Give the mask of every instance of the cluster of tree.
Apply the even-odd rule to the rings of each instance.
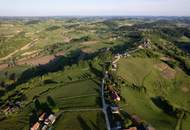
[[[49,45],[44,48],[44,53],[51,54],[53,54],[59,51],[61,51],[61,49],[63,49],[65,45],[64,43],[54,43],[56,44]]]
[[[52,108],[56,107],[56,103],[55,102],[51,96],[47,96],[46,100],[47,99],[46,101],[48,102],[44,103],[42,102],[41,104],[40,100],[36,97],[34,97],[34,104],[37,111],[51,111],[51,107]]]
[[[58,26],[52,26],[47,28],[46,27],[46,31],[53,31],[58,29],[62,27]]]
[[[166,113],[170,115],[178,118],[180,114],[183,110],[175,107],[167,100],[163,97],[161,96],[156,96],[158,97],[151,98],[152,102],[158,107],[164,111]]]
[[[72,41],[70,42],[85,42],[90,40],[91,38],[88,36],[82,36],[82,37],[70,40]]]
[[[38,20],[29,20],[31,21],[28,21],[24,24],[26,25],[37,24],[42,21]]]
[[[139,50],[134,53],[133,54],[134,57],[140,57],[147,58],[145,57],[152,58],[157,58],[160,56],[153,51],[149,49],[142,49],[140,50]]]
[[[172,40],[174,40],[172,39],[177,40],[177,38],[182,38],[180,37],[185,36],[189,38],[190,38],[190,30],[188,28],[184,28],[180,27],[182,28],[176,27],[177,28],[172,27],[174,28],[160,28],[156,31],[160,31],[159,32],[161,35],[162,36],[168,39]]]
[[[141,24],[136,24],[132,27],[134,27],[138,29],[158,29],[162,27],[176,27],[175,23],[171,21],[167,20],[155,20],[157,21],[143,23]]]
[[[114,20],[106,20],[102,22],[105,26],[106,25],[109,29],[113,29],[118,27],[118,26]]]
[[[35,97],[33,98],[34,102],[34,107],[35,107],[32,112],[32,114],[29,119],[29,122],[31,126],[37,122],[39,118],[39,114],[45,112],[46,114],[50,114],[55,113],[59,111],[59,109],[56,104],[56,103],[52,97],[51,96],[47,96],[46,101],[47,102],[39,102],[41,101],[37,98],[39,97]]]
[[[64,28],[69,29],[73,29],[71,28],[75,29],[81,25],[79,24],[72,24],[70,25],[64,25]]]
[[[10,74],[6,71],[4,74],[6,80],[0,82],[0,86],[3,88],[4,88],[9,85],[12,85],[8,83],[10,82],[12,83],[16,82],[17,78],[15,73],[10,73]]]

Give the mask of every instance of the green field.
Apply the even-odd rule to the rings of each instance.
[[[106,126],[104,122],[105,122],[104,117],[102,113],[98,111],[94,111],[90,112],[67,112],[62,114],[62,115],[54,125],[54,130],[77,130],[106,130]]]
[[[58,111],[74,109],[98,109],[101,107],[100,94],[100,90],[99,79],[89,70],[88,65],[81,67],[76,65],[68,68],[64,71],[59,71],[54,73],[50,73],[41,77],[36,77],[30,80],[26,83],[19,85],[13,90],[6,93],[1,99],[5,100],[11,95],[15,93],[15,89],[25,95],[25,100],[22,102],[23,106],[22,110],[13,114],[0,122],[3,123],[9,124],[7,123],[16,124],[14,125],[0,125],[0,129],[5,130],[10,130],[14,127],[15,130],[28,129],[29,125],[29,118],[32,111],[36,109],[35,103],[33,98],[38,97],[40,104],[48,103],[48,98],[52,97],[51,98],[56,105],[57,112]],[[91,111],[86,113],[90,113],[88,117],[92,122],[91,127],[95,127],[92,125],[100,125],[96,123],[96,119],[101,117],[97,116],[100,110],[97,112]],[[7,72],[11,73],[15,73],[19,76],[25,68],[19,67],[18,70],[12,69]],[[58,122],[62,122],[60,118]],[[74,118],[75,113],[72,117]],[[1,73],[4,75],[4,72]]]
[[[170,130],[174,129],[177,121],[177,119],[164,112],[164,110],[153,101],[158,97],[164,97],[173,107],[190,111],[189,104],[189,93],[188,93],[190,82],[189,77],[182,71],[178,68],[175,68],[175,70],[171,69],[165,73],[160,70],[167,66],[167,70],[169,68],[166,64],[157,59],[145,58],[135,58],[131,57],[131,58],[124,59],[124,58],[119,61],[119,69],[117,74],[127,81],[127,84],[130,86],[134,85],[139,88],[144,87],[146,91],[146,93],[139,91],[133,87],[122,87],[121,91],[122,95],[125,99],[127,104],[125,108],[129,113],[133,114],[137,114],[141,119],[146,121],[150,123],[158,130]],[[184,130],[188,130],[189,126],[185,123],[188,118],[183,120],[184,122]],[[171,78],[167,77],[169,72],[174,74],[175,71],[175,77]],[[184,95],[186,97],[184,100]]]
[[[115,34],[110,29],[109,25],[105,25],[103,22],[86,21],[75,20],[71,21],[63,20],[48,19],[48,20],[29,21],[29,24],[21,21],[15,22],[6,23],[2,22],[0,29],[1,33],[0,34],[0,47],[1,49],[0,54],[0,58],[4,57],[17,50],[29,43],[33,40],[37,39],[35,43],[31,46],[26,49],[18,51],[13,57],[19,59],[25,57],[21,54],[26,54],[31,52],[35,50],[39,54],[41,55],[49,53],[55,53],[61,51],[68,52],[79,48],[85,52],[91,53],[105,47],[111,47],[123,43],[129,39],[125,38],[120,38],[113,40],[110,36]],[[88,39],[84,40],[85,37],[88,37]],[[125,25],[125,22],[121,23]],[[10,26],[12,27],[10,30]],[[31,54],[27,55],[30,56]]]
[[[82,108],[80,107],[95,108],[100,107],[99,95],[99,87],[97,83],[91,80],[87,80],[83,81],[80,81],[75,83],[67,84],[69,85],[60,86],[54,89],[47,93],[43,94],[44,95],[39,97],[40,101],[46,101],[47,96],[51,96],[55,101],[58,106],[59,107],[63,109],[74,108]]]
[[[124,113],[126,112],[131,115],[137,115],[142,121],[152,125],[157,130],[172,130],[181,127],[181,130],[190,130],[190,61],[189,45],[190,39],[190,18],[170,18],[144,17],[140,18],[112,17],[57,18],[52,17],[42,18],[35,17],[27,18],[23,17],[18,19],[0,18],[0,62],[1,66],[0,75],[0,110],[4,110],[8,107],[16,107],[16,103],[21,102],[21,108],[8,114],[0,113],[0,130],[28,130],[30,125],[37,121],[29,122],[38,115],[43,111],[51,111],[55,113],[63,113],[54,125],[53,129],[58,130],[105,130],[105,122],[101,111],[100,88],[103,71],[108,67],[112,57],[118,54],[126,54],[129,52],[131,56],[124,57],[119,60],[116,73],[110,73],[110,82],[114,81],[113,85],[114,89],[118,91],[121,97],[120,107],[125,111],[121,116],[129,118]],[[33,61],[39,57],[42,61],[39,66],[32,66]],[[30,64],[30,60],[32,65],[22,65],[26,62]],[[185,113],[183,120],[179,117]],[[55,56],[55,61],[50,58]],[[4,69],[7,65],[12,66]],[[50,61],[49,65],[45,63]]]
[[[9,78],[9,75],[13,73],[17,75],[16,76],[18,79],[22,74],[23,72],[29,68],[29,66],[15,66],[17,67],[9,68],[5,69],[0,71],[0,80],[4,80],[7,79],[7,75]]]
[[[170,116],[165,113],[155,105],[147,95],[143,93],[141,93],[135,90],[128,87],[124,87],[126,88],[122,88],[121,91],[122,96],[126,99],[126,105],[124,105],[123,109],[129,113],[133,115],[137,115],[141,118],[140,119],[149,123],[158,130],[174,130],[176,125],[177,119],[174,118]]]

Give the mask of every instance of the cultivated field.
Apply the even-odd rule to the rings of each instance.
[[[189,103],[189,96],[188,92],[189,92],[190,81],[188,76],[178,68],[173,69],[169,66],[161,61],[157,59],[147,58],[135,58],[132,57],[128,58],[124,58],[120,60],[118,66],[119,66],[118,75],[127,81],[127,84],[132,87],[122,87],[121,91],[121,95],[126,99],[126,107],[123,103],[125,110],[132,114],[137,114],[143,120],[147,121],[153,125],[156,129],[171,130],[175,129],[175,127],[177,120],[176,118],[169,114],[164,110],[163,103],[162,105],[157,102],[157,98],[161,97],[165,98],[173,107],[189,111],[190,110]],[[189,127],[185,122],[188,120],[189,115],[187,113],[187,118],[184,119],[182,124],[184,125],[185,130]],[[141,89],[146,91],[139,91]],[[183,97],[187,97],[184,99]]]

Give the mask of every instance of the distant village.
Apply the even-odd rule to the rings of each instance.
[[[116,85],[112,80],[113,78],[111,74],[110,75],[110,70],[113,72],[117,71],[118,67],[117,63],[122,57],[124,58],[131,57],[130,52],[125,52],[126,53],[121,54],[117,54],[114,56],[114,60],[111,63],[111,69],[106,71],[104,77],[107,82],[106,81],[104,90],[105,96],[106,100],[107,98],[107,103],[108,107],[107,108],[107,112],[109,117],[111,128],[111,130],[154,130],[156,129],[149,124],[142,124],[142,119],[137,115],[132,115],[128,113],[131,121],[131,124],[129,124],[128,128],[124,128],[122,123],[121,114],[122,108],[120,108],[119,103],[120,102],[122,97],[120,95],[118,90],[117,89]],[[150,40],[145,40],[143,43],[138,46],[138,49],[131,51],[132,53],[133,52],[139,49],[149,48],[150,46]],[[111,84],[110,82],[111,80]]]

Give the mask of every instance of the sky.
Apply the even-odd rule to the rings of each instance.
[[[190,16],[190,0],[0,0],[0,16],[74,16],[119,16],[173,16]]]

